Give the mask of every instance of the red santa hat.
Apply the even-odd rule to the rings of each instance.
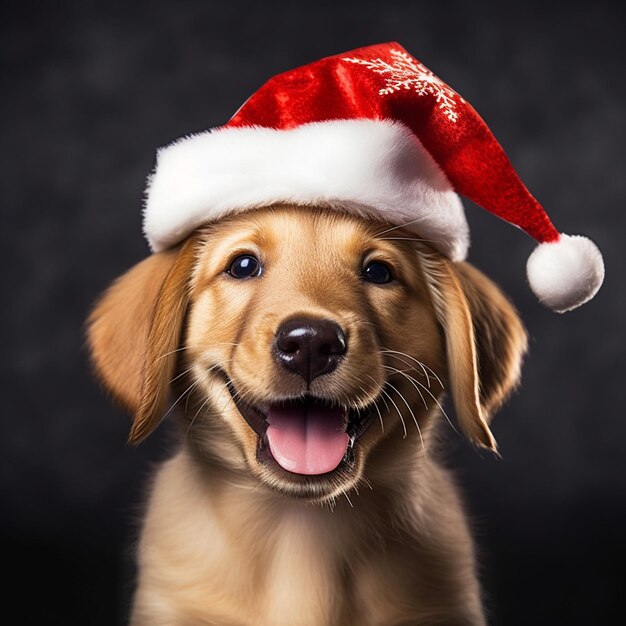
[[[158,151],[156,166],[147,186],[143,229],[154,252],[175,245],[201,224],[230,214],[282,202],[303,205],[325,206],[402,225],[428,241],[454,262],[466,258],[470,234],[458,193],[464,195],[492,213],[518,227],[540,243],[528,260],[527,273],[531,288],[542,302],[559,313],[572,309],[591,299],[601,286],[604,275],[603,259],[596,245],[585,237],[565,235],[556,230],[543,208],[521,182],[503,150],[477,112],[463,98],[395,42],[366,47],[323,59],[273,77],[249,98],[225,126],[182,138]]]

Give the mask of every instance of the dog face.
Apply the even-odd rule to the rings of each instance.
[[[91,318],[89,336],[96,369],[116,397],[136,415],[130,439],[139,441],[157,425],[170,402],[181,410],[184,436],[203,460],[235,475],[254,475],[264,486],[288,495],[320,501],[331,499],[377,474],[382,475],[409,452],[418,456],[428,442],[439,399],[445,388],[452,393],[461,427],[474,442],[492,449],[495,445],[487,424],[488,416],[516,383],[525,342],[524,330],[511,306],[492,283],[467,264],[453,264],[400,228],[321,209],[274,207],[230,217],[196,232],[180,249],[153,255],[119,280],[100,301]]]
[[[299,496],[329,495],[353,485],[360,478],[370,450],[399,426],[416,431],[426,409],[416,401],[417,393],[439,395],[438,376],[443,375],[442,343],[426,285],[421,275],[412,241],[402,242],[375,235],[389,228],[328,212],[293,210],[259,212],[220,223],[205,234],[191,283],[192,302],[185,346],[192,378],[217,415],[229,423],[249,468],[265,483]]]

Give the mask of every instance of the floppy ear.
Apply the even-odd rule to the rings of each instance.
[[[426,268],[427,280],[430,287],[437,316],[445,334],[448,369],[448,382],[461,428],[474,443],[496,451],[496,442],[488,426],[488,422],[493,413],[503,402],[519,381],[522,359],[527,347],[527,338],[525,330],[514,308],[496,285],[474,267],[466,263],[452,263],[442,258],[435,262],[431,256]]]
[[[168,390],[175,368],[185,315],[189,299],[189,281],[196,259],[196,239],[192,237],[179,248],[154,254],[138,264],[114,282],[97,303],[88,320],[87,338],[92,360],[97,374],[116,400],[135,417],[128,441],[138,443],[150,434],[160,421]]]

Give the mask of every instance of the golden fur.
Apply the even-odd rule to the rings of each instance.
[[[527,337],[513,308],[492,282],[466,263],[452,263],[399,228],[325,210],[277,206],[231,217],[198,230],[178,249],[150,256],[118,280],[101,299],[90,318],[89,341],[96,370],[112,394],[135,416],[130,441],[142,441],[166,414],[177,414],[181,435],[178,450],[155,476],[140,543],[139,577],[131,623],[139,625],[325,626],[476,625],[485,624],[475,569],[472,543],[453,480],[435,459],[436,432],[444,421],[438,404],[445,389],[452,395],[461,429],[476,444],[496,450],[487,420],[518,380]],[[354,465],[322,476],[295,476],[257,458],[258,437],[237,409],[236,398],[256,406],[308,392],[357,410],[375,403],[376,419],[354,445]],[[278,323],[297,314],[335,320],[349,336],[349,350],[336,371],[313,379],[308,390],[303,379],[286,371],[271,356]],[[232,258],[250,252],[261,258],[266,272],[257,279],[235,280],[225,272]],[[364,263],[375,259],[389,264],[397,280],[383,285],[364,283],[359,274]]]

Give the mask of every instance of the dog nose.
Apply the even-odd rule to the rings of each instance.
[[[275,344],[275,354],[277,361],[289,370],[298,374],[309,383],[318,376],[331,372],[336,368],[339,361],[346,351],[347,344],[345,334],[339,325],[329,320],[310,318],[294,318],[283,322],[276,333]]]

